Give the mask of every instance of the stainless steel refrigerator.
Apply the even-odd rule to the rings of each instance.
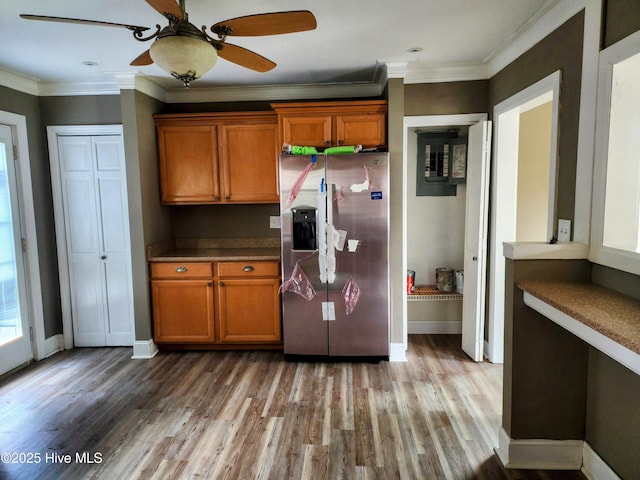
[[[290,356],[378,357],[389,358],[388,190],[389,153],[367,153],[305,156],[297,155],[280,155],[282,257],[282,305],[284,353]]]

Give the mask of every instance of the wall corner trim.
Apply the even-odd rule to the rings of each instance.
[[[147,340],[137,340],[134,342],[132,359],[150,359],[157,355],[159,351],[157,346],[152,339]]]
[[[582,473],[590,480],[622,480],[604,461],[591,447],[587,442],[584,442],[583,455],[583,460]]]
[[[406,345],[403,343],[390,343],[390,351],[389,362],[407,362],[408,360],[406,356]]]
[[[51,356],[65,349],[64,338],[64,334],[58,334],[50,337],[45,340],[43,356],[35,360],[42,360]]]
[[[583,462],[583,452],[584,440],[577,440],[519,439],[511,439],[502,428],[499,433],[499,444],[495,451],[505,468],[516,469],[559,470],[580,470]]]

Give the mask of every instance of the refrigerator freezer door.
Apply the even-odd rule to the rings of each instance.
[[[294,249],[293,240],[293,225],[292,210],[317,209],[318,195],[318,188],[325,175],[323,155],[317,155],[315,162],[303,179],[303,174],[312,161],[311,156],[282,155],[280,159],[281,211],[281,221],[282,251],[281,256],[283,283],[290,279],[297,264],[306,279],[312,286],[316,293],[310,300],[294,292],[286,291],[282,293],[282,306],[284,353],[294,355],[328,355],[328,335],[327,322],[323,320],[322,303],[327,301],[326,286],[319,281],[318,254],[316,249]]]
[[[332,219],[335,230],[347,236],[343,251],[336,250],[336,278],[334,283],[329,285],[329,301],[335,304],[336,320],[328,323],[329,335],[329,354],[335,356],[389,356],[388,263],[388,153],[370,153],[351,155],[336,155],[327,157],[327,180],[329,187],[328,217]],[[351,286],[359,287],[359,297],[351,313],[347,314],[347,301],[343,289],[351,278]]]

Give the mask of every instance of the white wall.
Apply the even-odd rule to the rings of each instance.
[[[456,269],[463,269],[464,249],[466,185],[458,184],[456,196],[447,196],[435,197],[415,195],[416,176],[417,138],[415,129],[411,129],[408,137],[407,154],[408,158],[407,171],[407,236],[406,240],[408,269],[416,271],[416,285],[435,284],[435,268],[446,267]],[[437,302],[408,302],[407,309],[408,321],[461,321],[462,313],[461,302],[439,301]]]

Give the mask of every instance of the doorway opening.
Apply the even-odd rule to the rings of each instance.
[[[487,119],[487,114],[463,114],[461,115],[438,115],[405,117],[403,131],[403,170],[405,174],[403,180],[403,270],[416,270],[417,283],[431,283],[435,278],[435,267],[448,266],[460,268],[464,265],[465,247],[465,218],[466,186],[460,183],[457,195],[452,197],[430,197],[416,198],[416,164],[417,160],[416,131],[439,131],[453,127],[466,131],[469,127]],[[403,288],[403,325],[405,349],[408,343],[408,334],[462,333],[462,309],[460,303],[447,302],[437,305],[434,301],[424,305],[415,304],[409,307],[407,290]],[[433,239],[426,238],[425,232],[436,235]],[[415,265],[433,263],[419,268]],[[415,314],[426,318],[414,318]]]
[[[495,126],[494,146],[495,158],[493,162],[491,212],[488,325],[485,346],[485,355],[491,362],[502,363],[504,358],[504,336],[505,262],[503,252],[503,242],[529,242],[548,243],[553,236],[556,205],[556,190],[558,121],[560,82],[560,72],[558,71],[495,106],[494,112]]]
[[[24,116],[8,112],[0,111],[0,142],[1,146],[0,189],[0,286],[2,309],[0,315],[0,333],[3,337],[0,353],[0,374],[28,362],[34,357],[37,361],[56,351],[47,351],[44,335],[44,324],[38,255],[35,225],[35,211],[33,201],[30,164],[28,150],[26,120]]]

